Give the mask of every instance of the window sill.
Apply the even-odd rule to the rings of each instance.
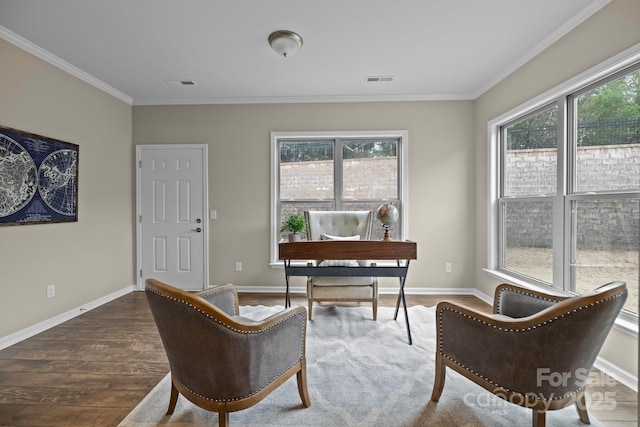
[[[489,269],[484,269],[484,271],[494,278],[502,280],[509,283],[529,289],[545,292],[549,292],[549,289],[529,283],[523,280],[514,277],[500,271]],[[639,328],[637,315],[629,315],[625,317],[635,318],[635,321],[625,318],[621,315],[619,315],[615,322],[613,328],[633,337],[638,339]]]

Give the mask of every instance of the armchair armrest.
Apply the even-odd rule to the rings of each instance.
[[[549,293],[525,289],[509,284],[501,284],[495,289],[494,300],[493,313],[508,316],[514,318],[519,318],[526,317],[539,312],[570,297],[556,293]]]
[[[236,286],[232,284],[225,284],[208,289],[198,293],[196,295],[210,303],[230,316],[236,316],[239,312],[239,304]]]
[[[303,306],[296,306],[285,310],[268,317],[261,321],[254,321],[239,317],[228,319],[227,327],[229,331],[225,339],[224,350],[217,357],[227,359],[229,363],[221,363],[222,366],[226,366],[224,376],[229,378],[229,384],[234,384],[250,394],[261,390],[283,374],[301,363],[305,364],[307,312]]]
[[[513,328],[512,321],[519,321],[505,316],[487,314],[469,307],[448,302],[440,302],[437,306],[436,311],[437,355],[447,360],[447,364],[455,368],[459,372],[468,377],[479,377],[483,382],[482,386],[490,390],[499,386],[504,387],[508,384],[518,368],[515,356],[519,338],[517,334],[504,332]],[[508,354],[510,358],[504,358]]]
[[[558,358],[554,351],[546,351],[546,347],[555,347],[556,341],[548,342],[548,335],[564,329],[565,334],[558,334],[559,341],[564,341],[568,334],[576,335],[574,331],[568,329],[564,321],[547,321],[556,316],[555,310],[551,308],[542,313],[518,319],[498,314],[487,314],[468,307],[445,302],[440,302],[436,311],[437,336],[436,365],[444,364],[493,393],[509,399],[513,396],[527,402],[525,406],[532,408],[549,399],[548,408],[562,407],[566,399],[570,399],[586,385],[575,382],[578,377],[573,378],[561,387],[553,387],[550,381],[545,381],[542,375],[546,372],[570,372],[575,373],[574,364],[564,356],[566,352],[562,345],[557,346],[562,356]],[[434,395],[431,399],[437,401],[445,380],[441,376],[434,388]],[[576,344],[569,342],[569,346]],[[545,370],[540,371],[537,366]]]

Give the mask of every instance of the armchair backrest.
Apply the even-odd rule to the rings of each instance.
[[[307,226],[307,233],[309,240],[323,240],[323,235],[344,237],[359,236],[359,240],[370,240],[373,221],[373,211],[305,211],[304,213]]]

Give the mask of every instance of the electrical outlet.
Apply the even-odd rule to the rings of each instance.
[[[55,297],[55,284],[52,284],[47,286],[47,294],[46,294],[48,299],[51,298]]]
[[[242,262],[238,261],[236,261],[235,264],[235,271],[237,272],[241,272],[242,270]]]
[[[445,272],[447,273],[451,273],[452,271],[452,263],[448,262],[446,263],[445,264]]]

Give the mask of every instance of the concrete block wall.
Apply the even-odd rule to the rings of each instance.
[[[578,202],[576,212],[578,235],[578,244],[581,249],[630,250],[638,250],[640,245],[640,217],[638,201],[602,200]],[[578,175],[577,190],[581,192],[599,190],[640,189],[640,144],[581,147],[577,148],[577,171]],[[506,160],[507,189],[506,194],[511,196],[534,195],[551,195],[556,193],[556,149],[551,149],[510,150]],[[508,243],[509,247],[537,247],[550,248],[552,243],[552,204],[546,200],[535,204],[514,202],[508,202],[507,215]]]

